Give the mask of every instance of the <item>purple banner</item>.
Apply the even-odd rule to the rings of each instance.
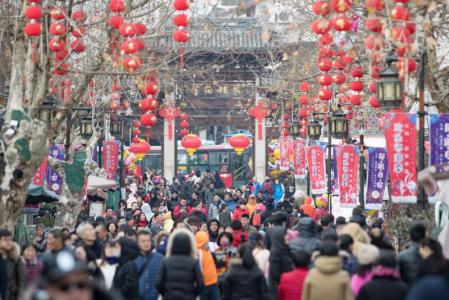
[[[386,149],[382,148],[368,147],[368,171],[367,184],[365,201],[365,207],[368,209],[380,209],[382,205],[388,174],[388,165]]]
[[[431,114],[430,117],[430,165],[436,165],[449,163],[449,114]]]
[[[49,165],[47,166],[46,175],[47,189],[57,194],[58,195],[60,195],[62,191],[62,182],[61,178],[57,172]],[[63,146],[54,145],[49,147],[49,156],[59,160],[63,160],[64,158]]]

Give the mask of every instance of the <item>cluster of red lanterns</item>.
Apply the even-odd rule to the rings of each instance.
[[[189,39],[189,34],[186,28],[188,25],[190,20],[189,19],[188,15],[186,13],[190,5],[189,0],[175,0],[173,4],[174,8],[178,13],[174,16],[173,21],[174,25],[178,27],[177,28],[173,33],[173,38],[176,42],[181,43],[186,43]]]
[[[43,12],[42,14],[42,9],[39,5],[41,2],[41,0],[28,0],[29,5],[25,8],[24,13],[25,16],[28,21],[24,28],[24,33],[30,38],[39,36],[42,32],[42,26],[40,22],[41,17],[42,19]]]
[[[146,33],[147,30],[146,25],[139,23],[131,23],[126,21],[123,15],[126,7],[125,0],[110,0],[108,7],[112,14],[108,21],[108,25],[114,30],[114,32],[111,38],[111,47],[116,58],[122,57],[121,63],[124,69],[129,72],[134,72],[139,69],[141,62],[141,57],[138,52],[145,48],[145,44],[141,36]]]
[[[282,117],[282,126],[281,124],[282,130],[282,134],[284,137],[288,137],[289,135],[290,118],[289,114],[285,113]]]
[[[180,124],[181,130],[181,135],[184,136],[188,135],[189,133],[189,129],[188,131],[189,125],[189,124],[187,120],[188,119],[188,115],[185,113],[181,113],[179,116],[181,120]]]
[[[158,101],[156,100],[156,96],[159,90],[159,85],[157,80],[151,76],[146,77],[146,83],[144,93],[147,96],[139,102],[139,107],[143,113],[141,116],[140,121],[141,125],[146,127],[147,134],[146,135],[149,139],[151,135],[151,129],[157,122],[156,111],[159,105]]]

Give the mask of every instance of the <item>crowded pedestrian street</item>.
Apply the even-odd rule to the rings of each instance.
[[[84,0],[2,0],[0,10],[0,300],[449,300],[449,5],[447,1],[425,0]]]

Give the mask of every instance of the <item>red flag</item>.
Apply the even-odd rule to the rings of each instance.
[[[358,178],[359,156],[359,147],[352,145],[341,145],[337,147],[337,161],[338,177],[340,196],[340,202],[341,206],[348,206],[352,207],[357,206],[358,202]]]
[[[102,154],[103,156],[103,166],[105,171],[107,175],[107,179],[114,180],[115,180],[116,176],[118,159],[118,144],[114,141],[104,141],[103,144]]]
[[[306,147],[306,154],[309,172],[310,183],[311,187],[311,193],[316,195],[318,194],[322,194],[326,193],[326,189],[327,185],[326,183],[325,164],[325,154],[322,148],[316,144],[312,146]]]
[[[294,174],[295,178],[299,178],[304,179],[306,174],[306,161],[305,146],[304,141],[303,139],[299,139],[294,141],[293,153],[294,159],[293,158],[294,166]]]
[[[290,168],[290,157],[292,150],[292,143],[289,137],[285,137],[281,136],[279,140],[280,154],[280,169],[283,170],[289,170]]]

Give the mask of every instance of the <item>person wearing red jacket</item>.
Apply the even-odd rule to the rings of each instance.
[[[182,218],[182,217],[186,217],[191,214],[192,210],[192,208],[187,204],[187,200],[185,199],[181,199],[180,203],[176,206],[173,212],[173,214],[174,220],[178,220]]]
[[[231,222],[230,227],[232,228],[233,246],[237,248],[243,243],[247,241],[248,241],[249,237],[248,233],[244,231],[243,230],[243,226],[241,221],[239,220],[235,220]]]
[[[240,200],[238,203],[238,207],[235,208],[233,214],[233,220],[237,220],[241,221],[242,215],[247,214],[245,215],[250,215],[246,207],[245,201],[244,200]]]
[[[292,258],[295,268],[293,271],[282,274],[280,279],[280,283],[278,289],[278,300],[285,300],[296,299],[301,300],[301,297],[305,281],[308,271],[308,267],[310,260],[310,256],[305,250],[301,250],[292,254]]]

